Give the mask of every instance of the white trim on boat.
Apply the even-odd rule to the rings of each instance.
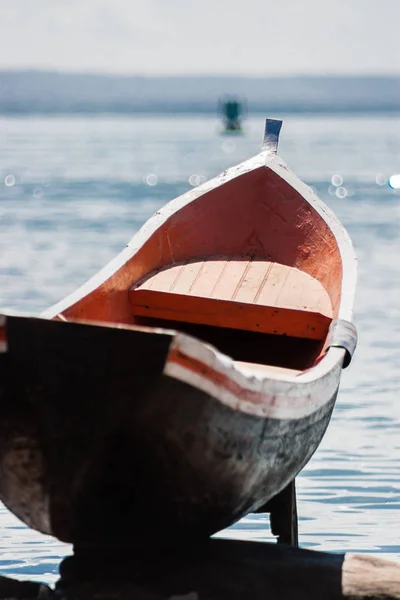
[[[234,167],[228,169],[216,177],[172,200],[146,222],[131,239],[126,248],[101,270],[74,292],[42,313],[43,318],[52,318],[91,293],[131,260],[138,251],[150,238],[171,216],[196,199],[232,180],[246,173],[264,166],[272,170],[301,194],[326,222],[334,233],[338,244],[342,259],[343,271],[341,300],[338,318],[351,320],[357,274],[356,259],[351,241],[346,231],[336,217],[315,194],[310,187],[301,181],[287,166],[280,156],[267,148],[255,156]]]
[[[357,277],[357,260],[353,245],[349,236],[346,230],[331,210],[322,202],[311,188],[297,177],[293,172],[289,170],[286,164],[280,156],[275,153],[269,152],[265,156],[265,164],[290,185],[294,189],[300,193],[305,199],[316,211],[327,224],[334,234],[341,255],[342,263],[342,276],[341,297],[338,318],[352,321],[353,307]]]
[[[280,156],[268,147],[255,156],[234,167],[228,169],[216,177],[172,200],[150,218],[131,239],[126,248],[101,270],[76,291],[42,313],[42,318],[53,318],[95,290],[132,259],[138,251],[150,238],[170,217],[192,201],[234,179],[246,173],[264,166],[272,170],[282,179],[303,196],[306,200],[327,224],[335,236],[342,259],[342,273],[341,296],[339,311],[337,318],[351,321],[357,274],[357,265],[355,253],[350,239],[346,231],[334,214],[316,195],[311,188],[299,179],[287,166]],[[322,377],[326,376],[339,365],[340,369],[346,352],[339,348],[329,348],[324,356],[316,366],[298,376],[296,383],[311,383]],[[240,367],[232,368],[237,372],[245,372]],[[271,381],[267,377],[259,381]],[[224,355],[218,353],[219,360]],[[110,288],[116,285],[110,282]],[[288,383],[283,376],[283,383]]]
[[[177,334],[172,342],[164,369],[164,374],[186,383],[203,391],[233,409],[263,417],[278,419],[301,419],[311,415],[329,403],[334,395],[339,385],[341,373],[340,355],[345,353],[340,349],[333,348],[332,359],[328,361],[330,368],[317,368],[323,361],[309,372],[309,377],[304,377],[305,373],[300,376],[278,379],[265,375],[261,377],[256,368],[254,371],[236,364],[231,358],[220,353],[211,346],[183,334]]]

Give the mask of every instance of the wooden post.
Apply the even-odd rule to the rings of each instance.
[[[295,480],[293,480],[278,494],[267,503],[258,509],[256,513],[270,513],[270,522],[272,535],[277,536],[277,542],[290,545],[294,547],[298,547],[298,529],[297,506],[296,497]]]
[[[271,530],[274,535],[278,536],[278,543],[288,544],[298,548],[298,530],[297,507],[296,498],[295,479],[287,485],[287,487],[270,502],[270,518]]]

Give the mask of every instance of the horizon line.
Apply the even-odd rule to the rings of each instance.
[[[209,73],[205,72],[193,73],[139,73],[115,72],[99,70],[78,70],[53,67],[8,67],[0,66],[0,73],[24,74],[29,73],[62,75],[87,76],[91,76],[128,79],[133,78],[147,79],[190,78],[227,79],[227,78],[248,79],[330,79],[338,78],[345,79],[400,79],[400,71],[396,72],[351,72],[332,71],[289,73],[280,74],[276,73],[255,74],[233,73]]]

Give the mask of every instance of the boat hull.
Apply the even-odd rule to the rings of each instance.
[[[263,506],[293,480],[317,448],[328,425],[339,385],[340,371],[313,383],[308,410],[294,418],[278,418],[240,405],[235,406],[198,386],[187,382],[170,368],[177,332],[134,327],[99,326],[22,317],[7,317],[5,350],[0,355],[0,495],[4,502],[18,517],[34,528],[80,546],[141,546],[189,537],[193,541],[211,535],[230,525],[247,513]],[[224,356],[217,359],[216,368],[225,368]],[[320,403],[314,401],[317,394],[325,396]]]
[[[222,530],[250,511],[271,511],[272,523],[287,489],[294,496],[293,480],[316,450],[327,427],[338,390],[342,368],[349,363],[358,336],[351,322],[356,278],[356,260],[349,237],[333,214],[276,154],[281,121],[267,120],[261,153],[168,203],[143,225],[121,253],[87,283],[37,318],[0,316],[0,498],[20,518],[34,528],[84,548],[158,545],[190,537],[191,544]],[[295,530],[291,528],[290,539],[295,542]]]

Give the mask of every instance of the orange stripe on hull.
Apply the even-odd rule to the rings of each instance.
[[[264,405],[270,407],[277,406],[282,402],[288,409],[291,406],[298,408],[307,406],[313,401],[309,394],[304,396],[294,397],[274,395],[264,392],[255,391],[245,388],[228,376],[205,364],[201,361],[178,350],[172,350],[168,358],[168,363],[173,363],[209,381],[215,386],[229,392],[232,396],[236,397],[238,402],[245,402],[257,405]]]

